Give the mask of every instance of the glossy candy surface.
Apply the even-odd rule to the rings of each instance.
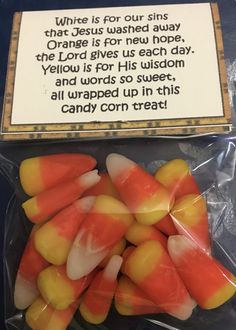
[[[48,267],[49,263],[39,254],[35,248],[34,243],[34,239],[35,235],[39,229],[39,226],[34,226],[23,253],[16,278],[14,294],[14,301],[16,308],[21,309],[25,309],[36,299],[39,294],[37,287],[37,277],[40,272],[47,267]]]
[[[19,174],[22,187],[27,194],[31,196],[35,196],[43,191],[51,188],[57,185],[79,176],[86,172],[92,170],[96,165],[96,160],[92,157],[88,155],[82,154],[75,154],[59,154],[44,156],[37,157],[26,159],[20,164]]]
[[[122,263],[122,257],[115,255],[110,260],[104,270],[99,272],[95,277],[92,282],[88,289],[84,295],[80,307],[80,312],[84,319],[90,323],[94,324],[98,324],[103,322],[106,318],[108,314],[117,285],[117,276]]]
[[[84,191],[92,186],[98,182],[100,178],[97,174],[97,170],[93,170],[95,171],[88,172],[77,178],[47,190],[32,198],[23,203],[22,206],[27,216],[31,221],[35,223],[39,223],[47,220],[54,215],[59,211],[65,207],[69,205],[81,196]]]
[[[26,321],[29,326],[34,330],[66,330],[78,306],[78,302],[76,302],[71,305],[66,309],[62,310],[58,310],[54,309],[51,305],[46,303],[40,296],[29,308],[26,313]]]
[[[106,160],[106,165],[110,176],[116,188],[120,194],[121,198],[135,215],[138,222],[142,224],[149,225],[156,223],[168,213],[172,205],[173,201],[172,196],[165,187],[137,164],[131,160],[119,154],[110,154]]]
[[[94,204],[84,221],[75,240],[68,256],[67,265],[67,274],[72,279],[78,279],[88,274],[109,254],[110,250],[124,235],[133,221],[133,217],[126,206],[118,200],[110,196],[100,195],[96,199]]]
[[[45,301],[53,306],[53,308],[60,310],[67,309],[69,305],[76,301],[91,282],[96,272],[91,273],[87,276],[75,281],[70,280],[66,274],[66,269],[65,265],[62,266],[50,266],[41,272],[38,277],[38,288],[41,294]]]
[[[204,199],[201,195],[191,194],[190,195],[186,195],[176,200],[174,205],[171,211],[171,216],[179,234],[182,234],[188,237],[192,240],[201,248],[205,251],[209,253],[210,251],[210,244],[208,222],[208,215],[207,210],[206,203]]]
[[[190,297],[171,260],[167,253],[160,243],[156,241],[147,241],[138,246],[129,256],[125,263],[124,272],[139,288],[143,290],[156,305],[171,315],[182,320],[188,319],[191,315],[195,304]]]
[[[236,279],[225,267],[211,257],[186,237],[181,235],[173,236],[168,239],[168,247],[169,253],[176,267],[178,272],[191,295],[202,308],[207,309],[216,308],[224,303],[234,295],[236,288]]]
[[[95,197],[85,197],[73,203],[69,206],[61,211],[57,214],[49,221],[40,228],[36,233],[34,237],[35,247],[40,254],[49,262],[55,265],[60,265],[65,264],[71,247],[74,240],[78,232],[79,228],[87,213],[94,203]]]

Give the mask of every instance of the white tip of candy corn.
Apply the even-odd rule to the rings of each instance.
[[[118,255],[113,255],[115,256],[112,256],[107,265],[105,268],[104,273],[104,277],[105,277],[111,281],[116,279],[119,271],[121,267],[123,260],[123,258],[122,257]]]
[[[15,288],[14,297],[14,302],[17,309],[23,310],[25,309],[32,304],[34,300],[38,297],[39,293],[37,289],[36,285],[33,284],[24,279],[19,273],[16,278]]]
[[[92,196],[87,196],[89,197],[85,197],[80,199],[73,203],[77,208],[78,206],[78,209],[85,213],[89,213],[88,212],[91,208],[93,205],[95,201],[96,197]]]
[[[168,238],[168,251],[170,256],[173,261],[174,262],[179,260],[185,253],[186,252],[195,247],[193,242],[192,242],[186,237],[182,235],[173,235]]]
[[[176,309],[173,313],[168,313],[171,315],[181,320],[187,320],[192,314],[193,309],[195,308],[197,304],[196,303],[190,296],[188,297],[187,297],[185,301],[181,305],[181,306]]]
[[[110,176],[112,180],[125,171],[127,171],[131,168],[136,165],[136,163],[122,155],[114,153],[110,154],[109,154],[106,159],[106,165],[109,175]]]
[[[74,243],[69,253],[67,261],[67,276],[72,280],[76,280],[82,278],[82,277],[87,275],[96,268],[96,267],[106,256],[109,252],[108,250],[93,253],[89,253],[87,249],[83,246],[74,242]]]
[[[98,174],[98,170],[95,170],[88,172],[82,175],[78,178],[79,181],[81,186],[86,190],[99,182],[101,178],[100,177]]]

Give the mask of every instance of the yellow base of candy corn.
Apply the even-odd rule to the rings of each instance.
[[[235,276],[232,280],[232,283],[227,283],[224,287],[219,290],[201,306],[202,308],[207,309],[213,309],[218,307],[225,303],[228,300],[235,294],[236,288],[236,280]]]
[[[68,308],[70,304],[74,302],[74,294],[73,290],[63,279],[60,274],[57,273],[56,267],[50,266],[44,270],[39,274],[37,284],[38,282],[38,288],[42,296],[46,302],[51,304],[55,309],[62,310]]]
[[[92,314],[86,306],[86,305],[82,303],[80,306],[80,312],[83,318],[88,322],[94,324],[99,324],[105,321],[107,315],[96,315]]]
[[[26,321],[29,326],[34,330],[65,330],[66,328],[64,323],[55,313],[53,314],[51,310],[47,308],[45,308],[45,302],[40,298],[39,298],[30,306],[26,313]]]
[[[34,241],[36,250],[49,262],[54,265],[63,265],[66,261],[72,244],[73,243],[68,240],[63,237],[64,236],[59,236],[56,232],[56,228],[54,228],[49,224],[40,228],[40,229],[35,235]]]
[[[44,189],[44,185],[41,178],[40,173],[40,162],[38,157],[34,157],[36,158],[27,159],[22,162],[20,166],[19,172],[21,184],[24,190],[29,196],[33,196],[40,192]],[[37,190],[35,186],[35,185],[35,181],[37,181]],[[38,175],[35,174],[38,173]]]

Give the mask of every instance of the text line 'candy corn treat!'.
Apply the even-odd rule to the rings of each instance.
[[[153,302],[165,312],[179,319],[184,320],[188,319],[191,315],[192,311],[196,304],[191,298],[187,290],[177,272],[174,265],[166,251],[158,241],[146,241],[137,247],[130,255],[125,262],[124,271],[127,276],[141,289],[146,293]]]
[[[37,277],[40,272],[47,267],[48,267],[49,263],[39,254],[35,248],[34,243],[34,237],[36,233],[39,229],[39,225],[34,226],[22,256],[16,278],[14,296],[14,301],[16,308],[21,309],[25,309],[36,299],[39,294],[37,287]]]
[[[77,301],[70,305],[67,309],[63,310],[58,310],[54,309],[51,305],[47,303],[40,297],[28,308],[25,316],[27,324],[34,330],[66,330],[69,324],[72,319],[75,312],[78,307],[78,303]]]
[[[122,263],[122,257],[115,255],[110,260],[104,270],[101,271],[96,275],[88,289],[83,296],[82,301],[80,307],[80,312],[84,319],[90,323],[95,324],[99,324],[103,322],[106,318],[108,314],[117,285],[117,276]]]
[[[57,186],[45,191],[23,203],[22,206],[27,216],[32,222],[37,223],[47,220],[54,215],[59,211],[73,202],[81,196],[83,192],[98,182],[100,178],[97,173],[97,169],[84,174],[77,178]]]
[[[236,279],[225,267],[215,260],[201,249],[192,241],[183,235],[169,236],[168,243],[168,247],[169,253],[176,267],[178,272],[191,295],[202,308],[207,309],[215,308],[223,304],[235,294],[236,288]]]
[[[205,251],[209,253],[210,251],[210,243],[208,221],[208,216],[206,203],[204,199],[201,195],[192,194],[183,196],[176,200],[174,205],[171,211],[171,216],[177,230],[179,234],[182,234],[188,237],[192,240],[201,248]]]
[[[200,194],[198,186],[190,170],[188,164],[184,160],[180,159],[175,159],[170,161],[169,161],[163,165],[157,170],[155,174],[155,178],[165,186],[168,190],[174,194],[175,198],[178,198],[184,195],[189,194]]]
[[[70,279],[77,279],[90,273],[109,253],[112,247],[123,237],[133,221],[133,217],[126,206],[120,201],[110,196],[102,195],[97,197],[93,206],[89,212],[80,228],[77,236],[75,239],[68,256],[67,265],[67,273]]]
[[[87,213],[92,206],[95,200],[95,197],[85,197],[73,203],[69,206],[61,211],[49,221],[40,228],[36,233],[34,237],[35,248],[46,260],[55,265],[60,265],[65,264],[72,244],[78,232],[80,226]]]
[[[66,309],[70,306],[69,305],[76,301],[91,282],[96,272],[95,271],[84,277],[78,280],[73,281],[68,278],[66,274],[66,269],[65,265],[61,266],[56,266],[52,265],[45,269],[39,274],[37,284],[38,282],[38,288],[41,294],[45,301],[53,306],[53,308],[61,310]]]
[[[79,176],[86,172],[91,171],[96,165],[96,160],[92,157],[88,155],[76,153],[70,154],[59,154],[44,156],[42,156],[26,159],[20,164],[20,170],[19,168],[21,184],[24,190],[29,196],[34,196],[61,183],[68,181],[71,179]]]
[[[106,164],[108,172],[116,188],[120,194],[122,199],[133,213],[134,213],[137,220],[140,224],[150,225],[155,223],[162,219],[169,211],[173,203],[173,199],[171,193],[159,182],[137,164],[131,160],[119,154],[110,154],[106,160]]]

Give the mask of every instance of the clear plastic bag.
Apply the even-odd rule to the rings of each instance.
[[[49,154],[77,152],[84,153],[94,156],[97,160],[99,170],[105,170],[105,158],[110,153],[119,153],[133,160],[146,169],[149,173],[153,174],[159,166],[169,160],[180,158],[186,160],[190,167],[202,194],[207,203],[211,241],[212,255],[224,265],[230,271],[236,275],[236,247],[235,243],[236,227],[235,217],[236,213],[235,192],[236,183],[235,172],[235,148],[236,138],[232,135],[226,135],[214,136],[201,136],[203,137],[170,139],[164,138],[105,140],[40,142],[34,143],[14,143],[1,145],[1,172],[8,180],[15,192],[10,202],[6,213],[5,226],[4,259],[5,285],[5,317],[7,329],[28,329],[24,317],[24,312],[15,309],[13,300],[15,279],[19,263],[32,226],[25,215],[21,205],[27,198],[23,192],[19,180],[19,163],[26,158]],[[218,308],[210,310],[204,310],[198,307],[194,309],[191,318],[181,321],[167,314],[157,314],[134,316],[122,316],[118,314],[113,306],[105,322],[101,325],[92,325],[83,320],[78,311],[76,314],[67,329],[85,329],[134,330],[158,329],[159,325],[168,329],[189,329],[193,330],[204,329],[208,330],[212,329],[217,330],[227,326],[227,330],[235,329],[236,315],[236,300],[235,296]]]

